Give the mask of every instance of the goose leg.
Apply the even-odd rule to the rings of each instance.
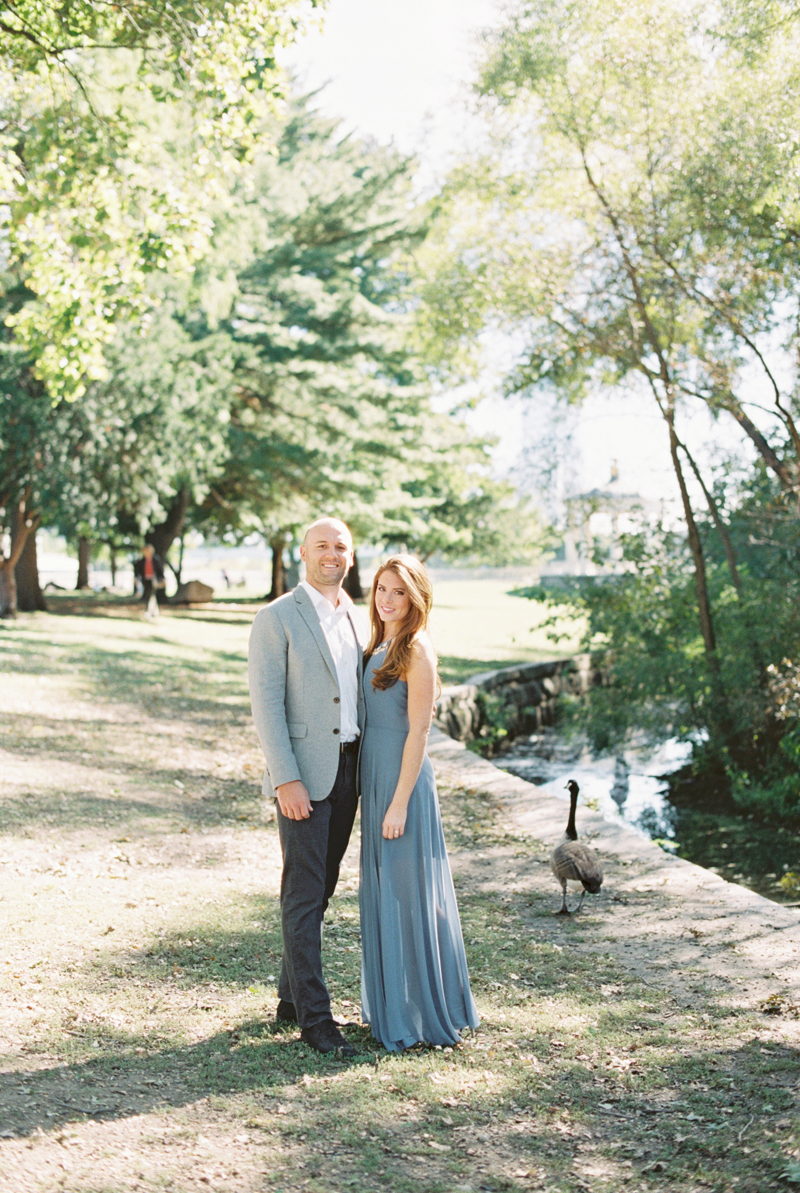
[[[562,881],[562,904],[560,910],[554,914],[559,915],[565,915],[569,916],[571,914],[568,909],[566,900],[567,886],[566,881]]]
[[[578,906],[575,910],[575,914],[580,913],[586,892],[584,888],[581,893],[580,900]]]

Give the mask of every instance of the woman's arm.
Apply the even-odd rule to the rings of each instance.
[[[405,678],[408,688],[408,707],[409,729],[403,751],[400,773],[394,795],[385,815],[382,828],[383,836],[388,839],[403,836],[409,800],[423,764],[432,715],[436,681],[436,657],[429,639],[424,634],[415,640],[411,664]]]

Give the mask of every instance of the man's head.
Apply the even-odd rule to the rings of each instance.
[[[306,566],[306,580],[313,587],[327,595],[340,587],[353,561],[353,548],[352,537],[347,526],[338,518],[325,517],[318,519],[309,526],[299,552]]]
[[[149,543],[145,543],[143,550],[143,554],[145,558],[152,558],[154,554],[154,549],[153,545]]]

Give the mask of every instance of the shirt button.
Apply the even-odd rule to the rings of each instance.
[[[338,697],[334,697],[333,700],[334,704],[336,704],[340,703],[340,698]]]
[[[337,728],[336,727],[333,731],[334,734],[337,735],[339,734],[340,730]]]

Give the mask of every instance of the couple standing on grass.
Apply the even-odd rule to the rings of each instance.
[[[321,941],[324,912],[335,888],[355,817],[359,792],[362,799],[360,904],[362,943],[362,1016],[383,1048],[395,1052],[419,1043],[454,1045],[462,1029],[479,1023],[470,989],[463,941],[441,823],[433,769],[425,751],[436,687],[436,656],[426,630],[433,597],[425,568],[410,555],[395,555],[375,574],[370,603],[371,635],[365,652],[358,638],[352,603],[341,587],[353,559],[352,536],[343,521],[323,517],[309,527],[301,549],[307,576],[296,589],[258,612],[251,632],[249,671],[253,715],[266,761],[263,793],[275,797],[283,861],[281,900],[283,955],[278,991],[277,1021],[299,1024],[302,1039],[319,1052],[355,1053],[335,1022],[322,970]]]

